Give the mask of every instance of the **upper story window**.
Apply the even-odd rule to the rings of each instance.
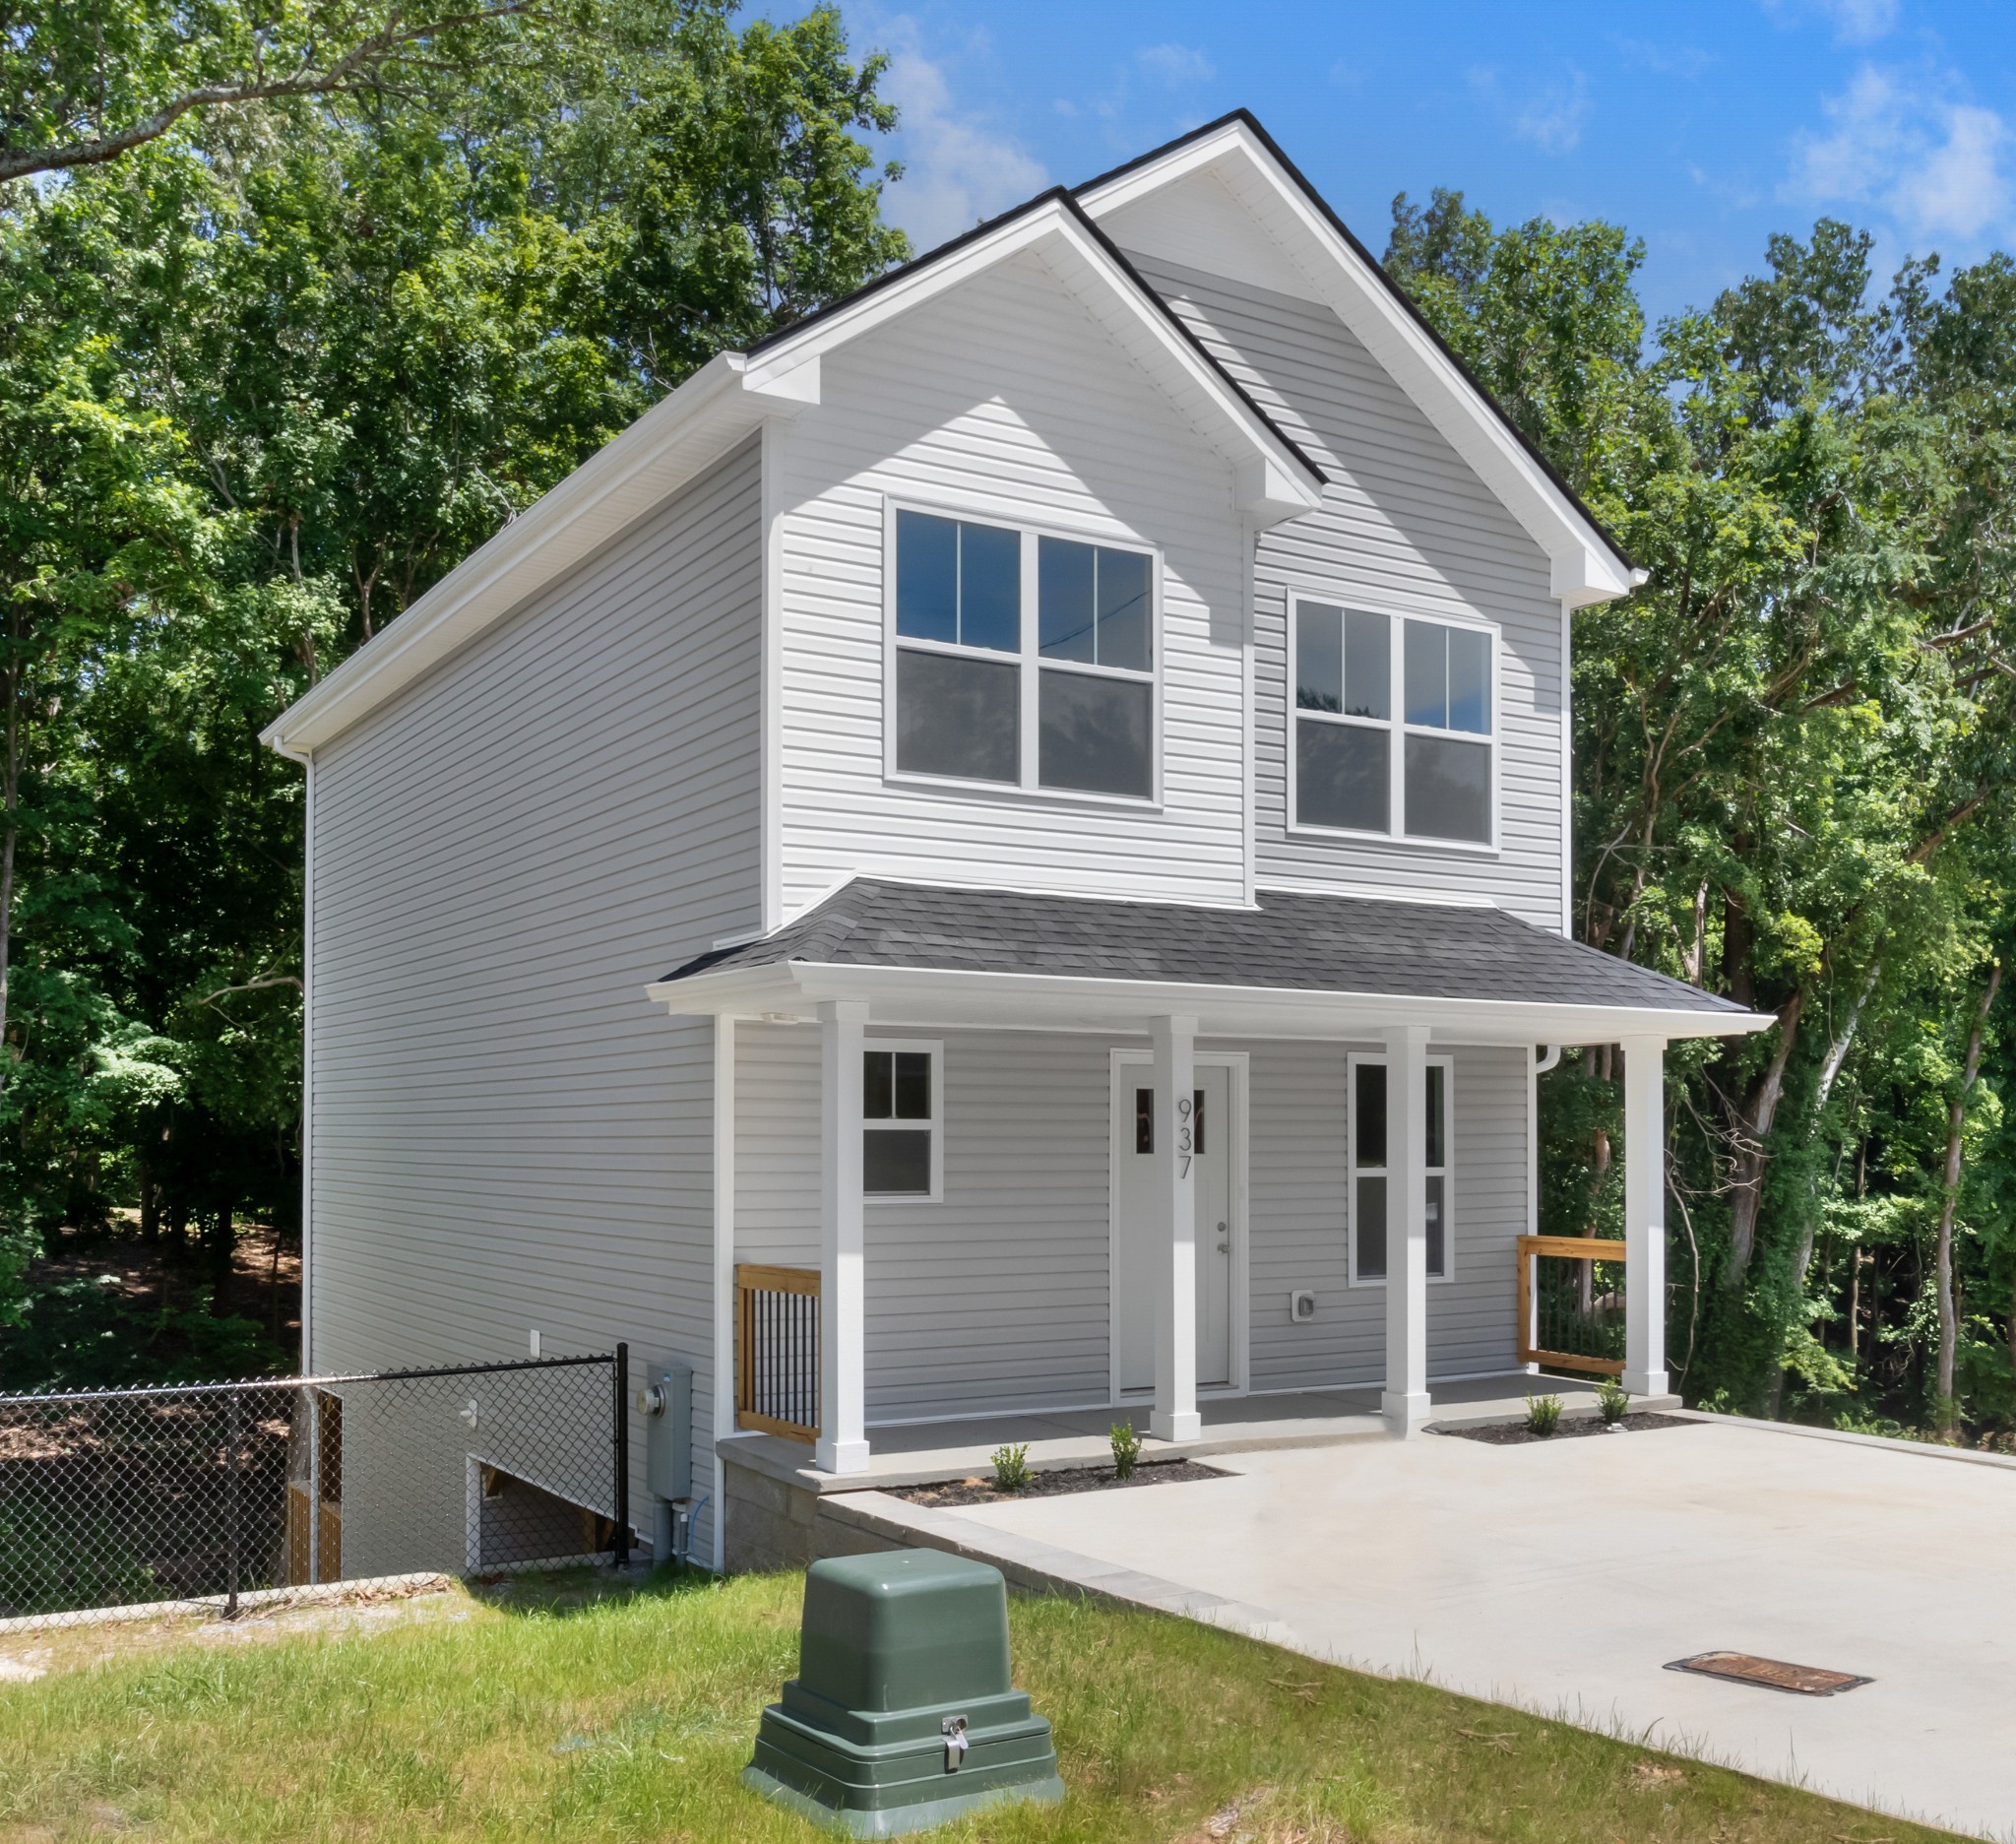
[[[1297,827],[1487,845],[1494,840],[1493,638],[1486,630],[1444,622],[1381,614],[1296,598],[1291,608],[1291,672],[1294,690],[1293,731],[1290,752],[1292,823]]]
[[[1156,791],[1155,566],[1148,552],[902,509],[894,520],[893,766],[897,772],[1023,788],[1153,799]]]

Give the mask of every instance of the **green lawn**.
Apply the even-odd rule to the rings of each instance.
[[[760,1708],[794,1666],[797,1576],[671,1585],[608,1599],[554,1586],[498,1606],[454,1594],[384,1610],[375,1628],[321,1613],[319,1630],[162,1631],[0,1642],[18,1660],[40,1643],[50,1675],[33,1684],[0,1684],[0,1839],[266,1839],[807,1840],[819,1835],[737,1785]],[[1018,1677],[1052,1722],[1069,1796],[1061,1807],[981,1815],[937,1834],[950,1840],[1247,1840],[1257,1844],[1505,1839],[1547,1844],[1651,1839],[1797,1844],[1944,1835],[1423,1686],[1353,1675],[1183,1621],[1052,1600],[1016,1600],[1012,1609]]]

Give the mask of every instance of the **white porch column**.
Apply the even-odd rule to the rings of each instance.
[[[1409,1025],[1389,1028],[1383,1033],[1387,1050],[1387,1141],[1386,1380],[1381,1406],[1393,1432],[1404,1436],[1418,1430],[1429,1418],[1430,1406],[1426,1374],[1427,1248],[1426,1107],[1427,1026]]]
[[[859,1002],[838,1001],[820,1005],[821,1058],[821,1430],[815,1451],[817,1467],[834,1475],[865,1472],[870,1457],[865,1431],[865,1304],[862,1135],[863,1039],[868,1007]]]
[[[1156,1221],[1166,1238],[1159,1237],[1156,1263],[1156,1391],[1150,1432],[1162,1440],[1195,1440],[1202,1432],[1196,1402],[1196,1275],[1194,1185],[1195,1017],[1176,1015],[1152,1020]]]
[[[1665,1323],[1666,1318],[1663,1040],[1652,1036],[1623,1039],[1626,1278],[1626,1355],[1622,1385],[1634,1395],[1652,1396],[1668,1394],[1670,1383],[1666,1366]]]

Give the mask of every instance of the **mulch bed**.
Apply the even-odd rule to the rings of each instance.
[[[982,1476],[892,1491],[891,1495],[928,1507],[954,1507],[1078,1493],[1198,1481],[1230,1477],[1226,1472],[1191,1460],[1140,1462],[1131,1478],[1120,1480],[1109,1465],[1035,1472],[1028,1486],[1017,1492],[1003,1492]]]
[[[1494,1444],[1525,1444],[1606,1434],[1609,1431],[1598,1416],[1563,1418],[1551,1435],[1542,1435],[1531,1431],[1523,1423],[1439,1430],[1443,1434]],[[1696,1425],[1683,1418],[1654,1412],[1629,1413],[1617,1426],[1628,1432]]]

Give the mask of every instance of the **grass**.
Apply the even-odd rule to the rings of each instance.
[[[154,1840],[798,1840],[822,1835],[738,1786],[760,1709],[794,1666],[798,1576],[660,1584],[628,1595],[555,1582],[497,1603],[455,1592],[356,1616],[317,1609],[297,1631],[283,1618],[233,1628],[169,1626],[5,1641],[16,1659],[37,1644],[48,1677],[0,1686],[0,1837],[14,1844],[130,1834]],[[1454,1840],[1815,1844],[1946,1835],[1425,1686],[1352,1674],[1189,1622],[1056,1600],[1016,1600],[1012,1612],[1018,1678],[1053,1723],[1069,1796],[1061,1807],[983,1814],[936,1835],[947,1839],[1400,1844]]]

